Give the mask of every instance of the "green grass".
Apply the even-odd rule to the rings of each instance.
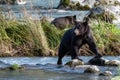
[[[5,30],[8,36],[12,41],[13,42],[18,45],[25,43],[26,43],[27,40],[29,42],[31,38],[30,39],[31,34],[30,36],[30,30],[28,26],[26,25],[16,24],[16,26],[14,26],[14,25],[7,28]]]
[[[67,29],[67,28],[64,30],[60,30],[58,29],[47,21],[38,21],[30,20],[27,16],[22,23],[18,21],[15,19],[10,20],[6,20],[4,16],[1,13],[0,15],[0,48],[2,52],[0,52],[0,57],[2,54],[2,56],[7,54],[8,57],[10,53],[11,56],[35,56],[48,56],[54,53],[49,52],[52,50],[56,51],[58,49],[60,42],[61,39],[64,33]],[[99,22],[91,21],[91,26],[95,40],[99,49],[102,54],[107,55],[119,55],[120,53],[120,28],[117,28],[115,24],[111,24],[100,20],[97,21]]]
[[[61,39],[63,34],[65,31],[66,30],[60,30],[56,28],[56,27],[51,24],[49,23],[51,22],[44,22],[43,20],[42,25],[45,32],[45,34],[47,38],[48,44],[49,42],[49,47],[54,50],[59,46],[60,42]]]
[[[112,24],[99,20],[98,24],[95,22],[93,22],[91,26],[92,26],[93,34],[95,38],[97,45],[103,54],[108,55],[108,54],[111,55],[115,55],[120,54],[120,49],[119,51],[120,47],[120,28],[116,27],[116,25],[114,24]]]
[[[5,55],[8,51],[9,52],[12,54],[15,54],[10,51],[15,49],[16,51],[15,55],[19,55],[17,56],[22,55],[31,56],[31,54],[34,55],[41,55],[41,56],[49,54],[48,53],[48,45],[45,34],[41,25],[41,22],[40,21],[36,22],[33,21],[35,20],[30,20],[26,18],[25,17],[25,21],[23,23],[19,22],[16,20],[6,20],[4,16],[1,13],[0,16],[0,49],[4,51],[2,52],[5,52]],[[4,54],[0,52],[0,54],[4,55]],[[8,44],[4,44],[7,42],[8,42]],[[7,49],[6,47],[7,45]],[[10,48],[11,50],[9,50]],[[13,56],[15,56],[13,55],[11,55]]]

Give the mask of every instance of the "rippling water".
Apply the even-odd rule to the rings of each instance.
[[[57,59],[57,57],[8,57],[4,58],[0,58],[0,67],[5,67],[9,66],[13,64],[18,64],[23,66],[27,68],[26,69],[21,71],[6,71],[0,70],[0,80],[74,80],[72,79],[77,80],[100,80],[104,78],[111,78],[109,77],[100,77],[96,75],[92,74],[83,74],[84,69],[73,69],[66,67],[62,67],[64,66],[59,67],[56,65]],[[117,67],[99,67],[100,71],[104,71],[109,70],[114,74],[112,75],[118,75]],[[105,56],[104,58],[111,60],[120,60],[120,56],[115,56],[117,57],[113,56],[111,57],[109,56]],[[89,62],[87,61],[92,58],[92,56],[86,57],[82,56],[80,57],[85,63]],[[72,59],[68,56],[69,57],[64,57],[63,60],[63,64],[64,64],[70,60]],[[111,80],[109,79],[103,79],[106,80]]]
[[[0,62],[1,61],[6,64],[15,64],[16,63],[20,65],[27,64],[33,65],[40,64],[44,65],[49,63],[54,64],[56,64],[57,60],[57,57],[6,57],[4,58],[0,58]],[[104,58],[111,60],[115,59],[116,60],[120,60],[120,56],[105,56]],[[91,56],[87,56],[89,57],[85,56],[81,56],[80,58],[84,60],[86,62],[87,62],[93,57]],[[64,64],[68,61],[72,59],[70,57],[67,57],[63,58],[63,64]]]
[[[87,11],[81,11],[65,10],[60,10],[54,9],[59,5],[59,1],[61,0],[26,0],[27,4],[23,5],[0,5],[0,8],[1,6],[3,11],[4,11],[3,13],[6,17],[7,19],[11,19],[15,17],[17,18],[15,19],[24,19],[22,18],[26,15],[30,17],[30,19],[34,19],[37,20],[41,19],[41,17],[45,16],[51,18],[51,20],[54,18],[58,17],[69,16],[77,15],[77,20],[78,20],[82,21],[84,16],[87,16],[85,15],[89,12]],[[105,7],[111,12],[115,13],[117,17],[116,16],[117,20],[114,20],[114,23],[119,24],[120,24],[120,18],[119,20],[120,14],[119,16],[120,12],[120,6],[109,6]],[[87,2],[91,4],[95,1],[93,0],[93,2],[91,1],[89,1]],[[74,1],[78,1],[76,0],[71,0]],[[83,0],[79,1],[82,2],[83,2]],[[24,13],[27,12],[27,14]]]
[[[102,77],[100,78],[96,76],[92,76],[84,75],[77,74],[63,73],[50,72],[50,71],[41,70],[35,69],[37,70],[32,70],[18,71],[13,71],[15,72],[11,71],[13,72],[9,71],[0,71],[0,80],[89,80],[87,79],[92,80],[104,80],[102,79],[106,80],[109,80],[109,78]]]
[[[76,11],[66,10],[68,11],[64,10],[61,10],[55,9],[58,5],[60,0],[27,0],[27,4],[25,5],[0,5],[1,8],[2,6],[3,13],[6,17],[7,19],[11,19],[15,17],[17,18],[15,19],[21,19],[26,15],[30,17],[32,19],[38,20],[39,19],[44,16],[51,18],[61,17],[66,16],[70,16],[77,15],[77,19],[82,21],[84,16],[89,12],[87,11]],[[27,12],[27,14],[24,13]]]
[[[89,80],[110,80],[108,79],[104,79],[104,77],[99,77],[95,75],[82,74],[83,72],[83,70],[75,69],[73,70],[70,68],[63,67],[59,68],[58,67],[56,64],[57,60],[57,57],[8,57],[4,58],[0,58],[0,68],[9,66],[13,64],[17,64],[22,65],[27,67],[27,69],[22,71],[1,71],[0,69],[0,80]],[[12,15],[16,16],[17,20],[18,19],[22,18],[23,14],[24,7],[30,15],[30,17],[34,17],[36,19],[40,18],[42,16],[49,16],[54,18],[57,17],[69,15],[78,15],[78,19],[82,20],[82,19],[86,13],[87,15],[87,11],[67,11],[63,10],[51,9],[50,8],[58,6],[59,0],[27,0],[27,4],[25,5],[0,5],[1,8],[2,6],[5,16],[6,14],[9,19],[10,17],[10,15],[8,15],[11,9],[13,13]],[[118,75],[116,67],[100,67],[101,71],[109,70],[113,72],[114,75]],[[110,60],[116,59],[114,60],[120,60],[120,56],[116,56],[109,57],[106,56],[104,57]],[[93,57],[83,57],[83,56],[80,58],[84,60],[84,62],[89,62],[87,61]],[[70,57],[65,57],[63,60],[63,64],[70,60]],[[82,15],[83,17],[81,17]]]

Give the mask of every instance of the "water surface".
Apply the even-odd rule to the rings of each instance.
[[[9,66],[13,64],[18,64],[25,67],[25,70],[12,71],[8,71],[0,70],[0,80],[74,80],[72,79],[77,80],[100,80],[102,79],[106,80],[110,80],[109,77],[98,76],[97,74],[87,74],[83,73],[84,71],[84,69],[74,69],[67,67],[63,67],[65,66],[58,67],[57,63],[56,65],[57,59],[57,57],[8,57],[4,58],[0,58],[0,66],[1,68]],[[108,70],[112,72],[113,74],[113,76],[118,75],[118,67],[110,67],[98,66],[101,72]],[[120,56],[104,56],[104,58],[111,60],[120,60]],[[82,60],[86,63],[94,56],[87,56],[89,57],[82,56],[79,58],[84,59]],[[70,60],[72,59],[68,56],[69,57],[64,57],[63,60],[63,64],[64,64]]]

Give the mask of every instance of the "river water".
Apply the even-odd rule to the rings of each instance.
[[[77,15],[77,19],[79,20],[83,20],[84,16],[90,11],[75,11],[67,10],[67,11],[65,10],[55,9],[58,5],[60,0],[26,0],[27,3],[24,5],[0,5],[0,6],[2,9],[3,13],[7,19],[12,19],[14,18],[19,19],[19,20],[24,18],[24,16],[26,16],[30,18],[31,19],[39,20],[40,19],[44,16],[45,17],[49,17],[51,20],[57,17],[70,16]]]
[[[83,71],[85,70],[74,69],[74,70],[70,68],[63,67],[59,67],[56,65],[57,59],[57,57],[8,57],[4,58],[0,58],[0,68],[8,67],[9,66],[13,64],[18,64],[25,67],[27,69],[20,71],[8,71],[0,70],[0,80],[89,80],[111,80],[104,77],[100,77],[96,75],[92,74],[83,74]],[[54,18],[62,16],[71,15],[77,15],[77,18],[80,20],[82,20],[84,16],[89,12],[87,11],[72,11],[68,10],[68,11],[63,10],[51,9],[57,7],[58,3],[59,5],[59,0],[26,0],[27,2],[27,4],[25,5],[0,5],[0,8],[1,6],[3,10],[3,14],[7,17],[5,18],[13,19],[11,18],[16,17],[16,19],[21,19],[24,17],[25,13],[26,12],[27,12],[27,16],[29,15],[30,18],[35,19],[39,19],[43,16],[45,16],[49,17]],[[118,68],[116,67],[99,67],[101,71],[103,71],[110,70],[113,74],[113,76],[118,75]],[[114,60],[120,60],[120,56],[114,56],[112,57],[108,56],[103,57],[110,60],[116,59]],[[80,58],[84,60],[83,61],[87,63],[89,59],[93,58],[91,57],[93,56],[85,57],[83,56]],[[63,60],[63,64],[70,60],[70,57],[65,57]]]
[[[87,79],[92,80],[109,80],[111,79],[107,79],[111,77],[107,77],[99,76],[95,74],[87,74],[83,73],[84,69],[74,69],[67,67],[61,66],[60,68],[57,64],[56,66],[57,58],[58,57],[7,57],[5,58],[0,58],[0,66],[1,68],[9,66],[13,64],[18,64],[25,67],[25,70],[15,71],[8,71],[0,70],[0,80],[74,80],[72,79],[77,80],[89,80]],[[112,72],[113,74],[113,76],[118,75],[118,67],[107,67],[99,66],[100,71],[104,71],[108,70]],[[104,58],[111,60],[120,60],[120,56],[105,56]],[[84,59],[82,60],[86,63],[94,56],[84,57],[86,56],[82,56],[79,58]],[[68,56],[63,58],[63,64],[64,64],[70,60],[70,57]]]
[[[82,21],[83,21],[83,18],[90,12],[88,11],[78,11],[70,10],[54,9],[59,5],[59,1],[61,0],[26,0],[26,4],[24,5],[0,5],[1,10],[2,8],[3,13],[7,19],[11,19],[15,18],[19,20],[23,20],[25,16],[29,17],[30,19],[39,20],[44,17],[48,17],[50,20],[50,21],[57,17],[70,16],[76,15],[77,16],[77,20]],[[120,12],[120,6],[109,6],[105,7],[108,8],[105,10],[108,10],[116,15],[116,18],[117,20],[112,21],[117,24],[119,24],[120,24],[120,18],[119,20],[120,14],[119,16]],[[92,2],[90,1],[88,2],[92,5],[94,1],[94,0]],[[71,0],[74,1],[78,1],[80,0]],[[84,1],[84,0],[79,1],[82,2]],[[117,25],[119,26],[120,26],[120,25]]]

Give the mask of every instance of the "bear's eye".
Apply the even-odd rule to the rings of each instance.
[[[82,26],[80,25],[76,27],[78,28],[77,29],[81,30],[82,28]]]
[[[77,29],[79,29],[78,25],[76,28]]]

